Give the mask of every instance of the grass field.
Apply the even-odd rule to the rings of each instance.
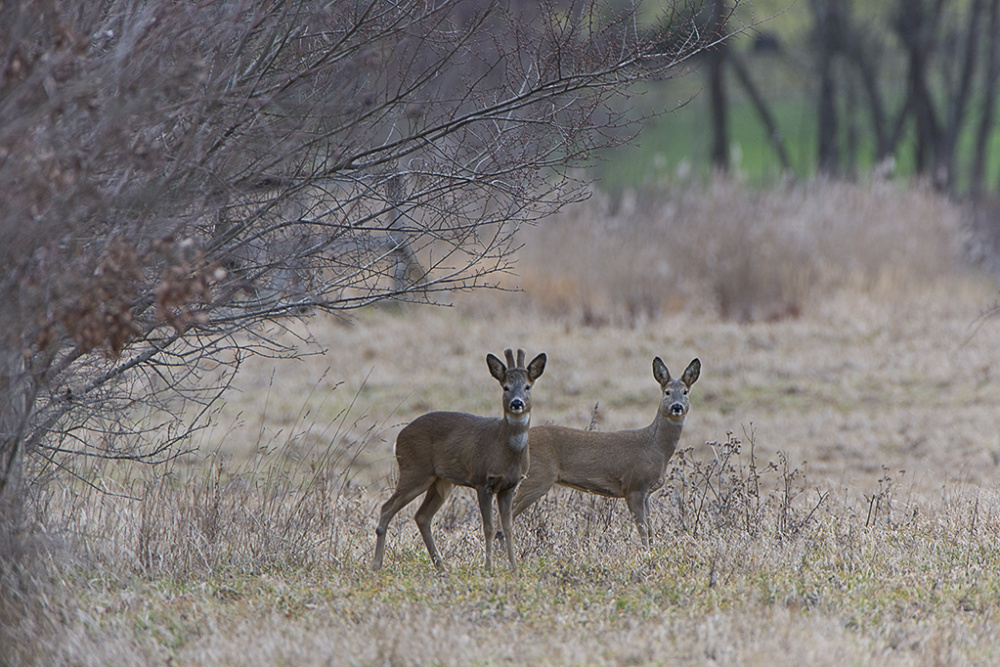
[[[981,317],[997,300],[996,283],[958,261],[960,210],[929,193],[888,184],[791,186],[756,192],[720,183],[623,203],[614,216],[601,198],[524,231],[517,291],[459,294],[452,307],[397,307],[360,312],[351,323],[315,316],[296,331],[314,338],[316,354],[301,361],[248,361],[212,428],[200,434],[199,449],[164,470],[103,469],[107,495],[54,484],[34,505],[47,511],[38,550],[11,573],[0,613],[1,663],[62,665],[153,664],[404,664],[982,665],[1000,662],[1000,319]],[[623,503],[565,490],[553,492],[514,524],[520,571],[485,573],[480,522],[472,492],[458,488],[435,521],[436,538],[449,570],[436,574],[406,508],[390,526],[385,569],[370,571],[376,514],[394,483],[393,439],[400,428],[422,412],[441,408],[499,415],[499,390],[483,358],[513,346],[549,353],[548,367],[534,390],[533,421],[612,430],[649,424],[658,398],[650,361],[659,354],[675,374],[697,355],[703,364],[678,456],[653,504],[654,545],[644,552]]]

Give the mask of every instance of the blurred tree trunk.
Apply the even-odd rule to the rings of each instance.
[[[918,174],[926,174],[933,164],[935,150],[940,142],[940,126],[935,109],[929,83],[929,62],[933,52],[935,27],[940,18],[944,0],[901,0],[897,10],[896,30],[907,53],[908,64],[907,79],[908,86],[907,107],[915,122],[916,135],[915,150],[915,167]]]
[[[947,91],[946,100],[947,116],[943,125],[935,153],[934,183],[940,190],[951,190],[955,184],[955,164],[957,145],[962,127],[968,115],[973,80],[978,60],[979,37],[982,25],[983,0],[972,0],[967,19],[967,24],[963,40],[964,50],[960,51],[959,73],[953,89]],[[987,33],[986,38],[995,41],[997,35],[994,33]],[[959,53],[957,49],[956,58]]]
[[[866,133],[871,137],[876,165],[894,154],[902,142],[912,140],[916,173],[931,177],[936,188],[952,191],[958,186],[957,172],[964,166],[956,164],[958,144],[972,111],[978,71],[996,39],[983,16],[990,0],[972,0],[961,5],[940,0],[900,0],[890,6],[886,25],[860,24],[853,20],[850,3],[845,0],[810,0],[816,34],[814,46],[817,84],[818,166],[821,173],[854,172]],[[843,71],[838,71],[838,55],[843,55],[857,73],[870,120],[865,126],[850,114],[860,99],[859,91]],[[897,53],[905,62],[905,100],[896,113],[887,110],[886,100],[893,98],[896,81]],[[887,29],[895,32],[903,51],[893,53],[884,33]],[[988,39],[990,46],[985,50],[981,45]]]
[[[984,77],[983,94],[983,103],[977,128],[975,145],[970,174],[970,192],[974,198],[979,198],[987,189],[985,169],[987,148],[994,125],[994,116],[996,109],[997,86],[1000,79],[1000,42],[996,37],[1000,32],[1000,10],[1000,0],[990,0],[986,30],[987,34],[987,60]]]
[[[707,54],[708,64],[708,82],[712,121],[712,132],[713,140],[711,152],[711,163],[713,168],[721,172],[728,172],[729,164],[728,103],[724,75],[724,66],[726,58],[727,46],[721,39],[724,35],[728,13],[726,0],[712,0],[712,20],[710,32],[714,39],[720,40]]]
[[[851,38],[848,43],[848,56],[859,73],[869,114],[869,125],[874,136],[875,150],[875,162],[880,163],[895,152],[895,143],[898,139],[898,133],[890,133],[888,126],[888,117],[879,80],[878,64],[882,54],[878,46],[872,46],[873,41],[864,37],[863,29],[851,22]]]
[[[838,173],[839,165],[837,92],[834,68],[835,64],[834,59],[843,40],[843,33],[845,26],[842,0],[811,0],[810,6],[813,12],[816,40],[816,65],[818,80],[817,108],[818,152],[818,169],[820,173],[832,175]]]
[[[846,176],[851,179],[858,177],[858,171],[860,140],[861,131],[859,126],[857,109],[859,105],[856,80],[852,78],[845,81],[844,88],[845,107],[847,111],[845,122],[845,147],[843,163],[843,169]]]

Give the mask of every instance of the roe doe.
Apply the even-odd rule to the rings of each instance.
[[[679,379],[673,379],[661,358],[653,359],[653,376],[660,385],[662,396],[654,421],[645,428],[612,432],[583,431],[559,426],[538,426],[530,430],[531,452],[530,467],[516,494],[513,513],[515,518],[543,496],[555,484],[608,497],[624,498],[637,526],[644,547],[649,548],[650,536],[648,505],[650,494],[662,486],[667,463],[677,446],[690,405],[688,395],[691,387],[700,375],[701,364],[697,357],[692,361]]]

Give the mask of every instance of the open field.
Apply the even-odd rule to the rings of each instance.
[[[351,323],[316,316],[295,330],[316,343],[304,361],[250,360],[197,452],[158,470],[104,469],[109,496],[54,484],[37,502],[48,509],[42,552],[25,559],[24,596],[8,594],[0,617],[7,664],[563,664],[928,665],[997,664],[1000,650],[1000,319],[980,316],[997,302],[996,283],[956,261],[959,211],[926,192],[885,185],[820,185],[754,193],[720,183],[703,192],[671,192],[605,216],[600,199],[524,233],[520,275],[509,280],[526,292],[457,294],[453,308],[400,307],[360,312]],[[484,572],[481,526],[472,492],[458,488],[435,521],[435,535],[449,572],[437,576],[411,519],[416,503],[401,512],[390,527],[385,570],[370,571],[377,511],[393,483],[392,441],[402,425],[434,408],[499,415],[499,389],[486,369],[485,354],[519,346],[550,359],[534,391],[533,422],[616,430],[650,423],[658,397],[650,360],[659,354],[676,375],[697,355],[704,365],[672,472],[653,500],[654,548],[644,553],[623,503],[560,489],[514,523],[521,571]]]

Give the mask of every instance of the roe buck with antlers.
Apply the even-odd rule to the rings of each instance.
[[[434,412],[419,417],[403,429],[397,437],[394,450],[399,466],[399,477],[395,493],[383,504],[377,529],[374,569],[382,566],[387,526],[397,512],[426,490],[426,495],[414,517],[433,563],[439,569],[443,569],[443,562],[435,547],[431,532],[431,521],[455,485],[474,488],[477,492],[486,541],[486,568],[492,569],[491,555],[494,532],[492,517],[492,498],[496,494],[503,531],[510,537],[512,521],[511,507],[515,490],[528,468],[528,440],[532,385],[543,373],[547,356],[540,354],[524,367],[525,350],[518,350],[516,363],[510,349],[505,351],[507,365],[491,354],[486,357],[491,375],[503,386],[503,417],[498,419],[453,412]],[[508,537],[506,544],[511,570],[516,570],[512,540]]]
[[[530,429],[531,459],[527,476],[522,482],[515,497],[514,514],[515,518],[543,496],[555,484],[608,497],[624,498],[638,528],[644,547],[649,548],[650,532],[648,505],[650,493],[662,486],[667,463],[675,450],[690,406],[688,392],[700,375],[701,364],[697,358],[692,361],[679,379],[673,379],[661,358],[653,359],[653,376],[661,386],[662,396],[653,424],[641,429],[607,432],[584,431],[557,426],[541,426]]]

